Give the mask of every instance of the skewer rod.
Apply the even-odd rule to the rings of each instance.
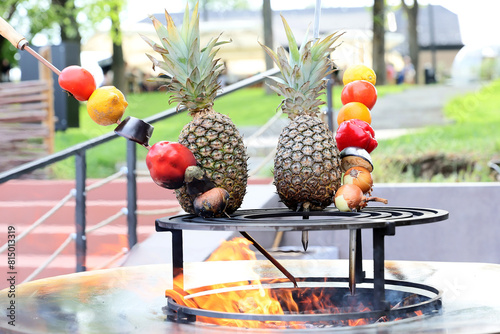
[[[315,15],[313,32],[313,36],[315,40],[319,38],[319,26],[321,7],[321,0],[316,0],[315,11]]]
[[[27,51],[43,64],[53,71],[56,75],[60,75],[61,71],[35,51],[28,46],[28,42],[25,37],[18,32],[6,21],[0,17],[0,35],[4,37],[15,47],[20,50],[25,50]]]
[[[53,64],[48,61],[35,51],[33,49],[26,45],[25,46],[24,44],[23,49],[27,51],[43,64],[49,68],[51,70],[58,76],[60,75],[61,71],[54,66]]]
[[[295,288],[298,288],[297,282],[294,276],[287,270],[270,254],[249,234],[247,232],[241,231],[240,232],[241,236],[242,235],[253,244],[255,248],[261,252],[268,260],[272,262],[274,266],[288,278],[293,284]]]
[[[356,243],[357,245],[356,238],[356,229],[350,229],[349,232],[349,290],[351,294],[351,295],[355,295],[356,285]]]

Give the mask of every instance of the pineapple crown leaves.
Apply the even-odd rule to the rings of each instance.
[[[324,103],[317,99],[322,94],[326,84],[324,78],[335,70],[332,67],[332,62],[327,56],[335,50],[334,44],[342,34],[334,33],[322,39],[308,40],[308,30],[303,41],[299,48],[291,29],[285,18],[281,16],[288,42],[289,48],[289,54],[281,45],[275,52],[265,45],[261,45],[265,51],[273,60],[280,70],[283,78],[275,77],[269,77],[276,83],[269,86],[277,93],[285,98],[281,105],[283,111],[287,112],[291,118],[303,113],[316,114],[319,110],[319,106]]]
[[[215,58],[220,46],[231,41],[219,41],[220,35],[211,39],[204,48],[200,48],[198,2],[194,8],[190,18],[189,15],[189,6],[186,5],[182,27],[178,29],[169,13],[165,10],[166,26],[152,16],[150,17],[157,34],[160,39],[161,45],[144,36],[140,36],[161,56],[161,61],[147,54],[153,65],[153,69],[160,68],[171,78],[157,78],[152,80],[163,82],[174,93],[169,102],[179,102],[178,108],[185,107],[192,112],[203,110],[212,106],[220,85],[217,81],[223,65],[218,63],[220,59]]]

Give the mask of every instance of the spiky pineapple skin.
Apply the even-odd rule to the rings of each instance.
[[[206,171],[207,175],[217,186],[225,189],[230,194],[230,199],[225,212],[229,214],[234,212],[241,206],[246,190],[248,176],[247,163],[248,158],[242,138],[238,130],[229,117],[210,109],[210,110],[197,113],[191,122],[185,125],[179,136],[178,141],[187,147],[192,151],[201,167]],[[186,187],[184,186],[176,190],[176,196],[183,210],[189,213],[194,213],[194,209],[192,199],[187,193]]]
[[[339,151],[332,135],[325,123],[315,116],[303,115],[294,118],[281,132],[274,161],[274,183],[281,201],[289,208],[296,211],[304,209],[311,210],[322,210],[332,203],[336,191],[340,186],[341,177]]]

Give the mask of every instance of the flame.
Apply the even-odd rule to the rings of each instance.
[[[237,290],[227,289],[222,293],[214,293],[187,297],[203,289],[182,290],[184,278],[182,273],[174,277],[174,288],[165,292],[166,297],[173,299],[177,304],[188,307],[214,311],[224,313],[243,313],[263,315],[269,315],[329,313],[367,312],[371,309],[360,303],[339,307],[334,304],[331,294],[324,289],[312,288],[290,289],[265,289],[258,278],[254,280],[211,285],[209,289],[213,290],[218,289],[253,285],[258,289],[245,289]],[[236,238],[229,241],[224,241],[217,250],[213,252],[207,261],[257,260],[255,254],[250,248],[251,242],[243,238]],[[237,320],[214,317],[205,317],[197,316],[198,321],[217,325],[250,328],[306,328],[306,324],[302,322],[267,321]],[[371,323],[369,319],[361,319],[340,321],[335,325],[361,326]]]
[[[211,289],[239,286],[256,285],[261,288],[254,290],[247,290],[231,291],[221,294],[212,294],[204,296],[198,296],[191,299],[185,299],[186,296],[196,292],[195,289],[186,291],[182,290],[183,274],[180,274],[175,277],[173,290],[166,290],[166,296],[171,298],[179,304],[189,307],[210,310],[220,312],[241,313],[264,314],[284,314],[283,310],[278,300],[274,299],[270,294],[269,290],[262,288],[260,280],[238,282],[212,285]],[[249,247],[251,243],[243,238],[236,238],[230,241],[226,241],[206,260],[209,261],[257,260],[255,254]],[[230,326],[253,328],[263,327],[257,322],[250,321],[200,317],[200,321],[208,323]]]

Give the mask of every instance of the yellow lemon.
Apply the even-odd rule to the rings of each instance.
[[[343,75],[343,81],[344,85],[357,80],[365,80],[375,85],[376,83],[376,75],[374,71],[370,68],[363,64],[359,64],[348,67],[345,71]]]
[[[98,124],[105,126],[117,123],[120,121],[128,104],[122,92],[113,86],[102,86],[104,87],[97,88],[91,95],[87,103],[87,110],[91,119]]]

